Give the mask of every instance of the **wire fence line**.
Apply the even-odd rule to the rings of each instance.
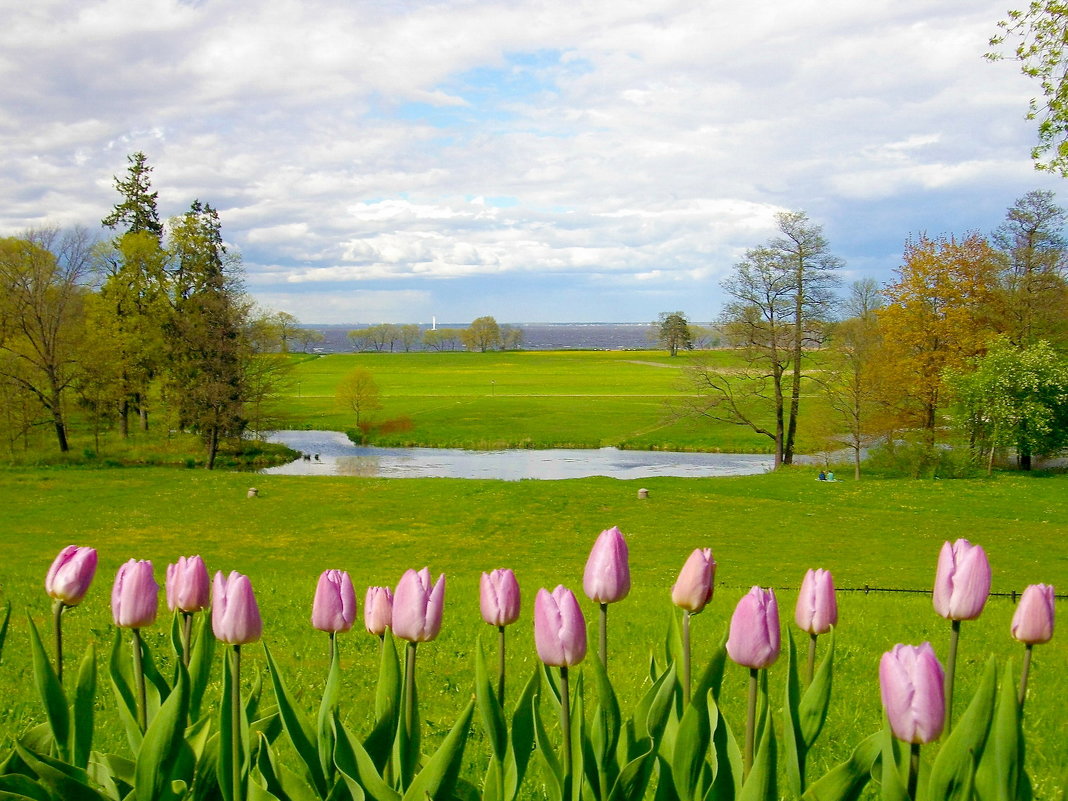
[[[847,592],[868,594],[873,593],[896,593],[932,595],[932,589],[893,588],[873,586],[866,584],[860,587],[835,587],[836,592],[841,593]],[[1009,598],[1016,604],[1022,592],[1015,590],[1007,592],[990,592],[988,596]],[[1054,599],[1059,600],[1068,600],[1068,594],[1055,594]],[[783,591],[797,590],[795,588],[780,587],[775,589]]]

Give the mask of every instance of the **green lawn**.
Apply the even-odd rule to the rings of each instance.
[[[10,738],[41,719],[28,669],[26,611],[45,629],[51,628],[42,579],[55,552],[70,543],[94,545],[100,552],[99,576],[83,605],[68,614],[66,626],[71,660],[93,639],[102,654],[113,637],[107,601],[118,565],[132,557],[153,559],[160,581],[165,565],[181,554],[201,553],[212,570],[238,570],[251,576],[265,620],[265,637],[308,710],[314,706],[326,669],[326,638],[307,623],[317,575],[328,567],[347,569],[361,592],[369,583],[394,585],[405,568],[427,566],[448,576],[445,623],[439,640],[420,647],[421,692],[431,739],[445,729],[471,693],[470,658],[480,636],[493,641],[478,615],[478,575],[485,569],[513,567],[524,590],[524,613],[511,634],[510,669],[517,682],[534,668],[530,604],[537,589],[563,583],[579,592],[585,556],[600,529],[619,524],[630,544],[633,585],[631,596],[611,609],[612,671],[626,710],[639,694],[650,652],[659,653],[671,608],[668,594],[676,573],[693,547],[711,546],[719,563],[716,598],[694,624],[697,659],[705,658],[724,631],[734,604],[753,583],[777,588],[785,629],[791,626],[795,589],[807,567],[828,567],[840,588],[887,587],[929,590],[941,542],[963,536],[986,547],[994,569],[994,591],[1006,593],[1040,581],[1068,588],[1068,476],[998,475],[994,479],[929,482],[890,480],[820,484],[804,469],[740,478],[497,482],[438,479],[406,480],[268,476],[147,468],[118,470],[50,469],[0,471],[0,525],[6,554],[0,569],[0,598],[16,608],[0,672],[0,733]],[[879,655],[896,643],[928,641],[944,656],[949,626],[933,613],[927,595],[842,592],[834,702],[827,730],[813,756],[817,769],[844,758],[857,740],[880,726],[877,666]],[[1061,632],[1049,646],[1037,646],[1027,711],[1028,759],[1039,797],[1051,797],[1068,763],[1068,738],[1063,737],[1068,690],[1060,680],[1068,655],[1068,643]],[[968,694],[987,655],[1018,658],[1021,650],[1007,634],[1013,603],[995,596],[979,621],[964,623],[958,685]],[[342,638],[345,711],[359,730],[368,711],[377,639],[356,631]],[[739,667],[725,678],[725,714],[740,721],[746,676]],[[782,665],[771,669],[774,705],[780,706]],[[158,651],[165,651],[165,625],[148,635]],[[472,761],[485,749],[480,732],[472,738]],[[105,694],[101,715],[114,716],[112,699]],[[262,656],[250,647],[249,665],[263,667]],[[245,496],[251,484],[261,491],[255,500]],[[638,486],[649,489],[648,500],[637,499]]]
[[[585,352],[389,353],[334,355],[317,358],[296,357],[291,383],[280,405],[281,416],[305,426],[339,430],[355,428],[355,417],[335,406],[335,389],[342,375],[358,366],[370,371],[381,392],[382,409],[373,417],[387,429],[374,434],[372,442],[378,445],[486,448],[517,447],[598,447],[735,452],[771,452],[773,441],[746,428],[705,420],[679,419],[674,411],[685,388],[683,367],[700,358],[726,370],[740,366],[738,354],[728,351],[685,353],[673,359],[661,351]]]

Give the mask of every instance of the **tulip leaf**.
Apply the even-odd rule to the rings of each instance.
[[[399,710],[401,689],[401,674],[395,640],[388,629],[381,642],[381,655],[376,695],[375,715],[378,722],[387,719],[395,720]]]
[[[976,761],[982,754],[992,720],[996,696],[996,661],[992,656],[988,661],[974,696],[952,732],[943,744],[932,766],[929,781],[929,797],[947,801],[955,799],[966,799],[970,801]]]
[[[722,715],[715,700],[710,694],[708,698],[709,718],[711,731],[710,758],[712,765],[712,782],[706,794],[705,799],[715,798],[719,801],[728,801],[735,798],[741,791],[743,768],[743,757],[726,719]]]
[[[532,705],[535,740],[538,752],[546,766],[548,775],[555,791],[548,794],[550,799],[562,799],[563,789],[563,766],[553,747],[545,727],[541,714],[538,698],[532,699]]]
[[[33,619],[28,615],[34,676],[40,698],[44,706],[50,730],[61,760],[68,761],[70,757],[69,747],[71,726],[69,710],[66,697],[57,675],[46,653]]]
[[[673,664],[653,684],[639,706],[639,710],[642,714],[640,721],[636,711],[634,722],[640,737],[648,737],[655,743],[659,744],[671,713],[676,681],[676,669]]]
[[[157,669],[153,655],[147,641],[144,637],[137,637],[134,642],[139,643],[142,663],[142,669],[146,685],[146,719],[150,724],[162,703],[170,693],[170,686]]]
[[[702,778],[708,768],[705,757],[711,738],[710,722],[706,709],[708,692],[701,696],[693,698],[691,703],[685,709],[678,730],[671,759],[671,771],[675,789],[681,801],[693,801],[703,798],[705,788],[702,784]]]
[[[796,797],[801,795],[805,788],[805,764],[807,748],[800,721],[800,699],[801,695],[795,644],[792,632],[788,628],[785,639],[787,662],[786,668],[785,697],[783,707],[783,746],[786,776],[791,793]]]
[[[91,643],[87,648],[80,665],[72,708],[71,755],[73,764],[84,769],[88,767],[94,731],[94,711],[96,688],[96,661],[95,646]]]
[[[852,753],[848,760],[832,769],[808,787],[802,797],[803,801],[856,801],[871,779],[874,765],[880,754],[882,733],[876,733],[863,740]]]
[[[143,739],[141,748],[136,756],[134,794],[136,801],[164,801],[172,796],[170,781],[177,779],[188,781],[192,780],[193,755],[184,737],[188,713],[188,677],[184,667],[179,664],[178,683],[149,726]]]
[[[2,661],[2,657],[4,645],[5,644],[12,610],[12,606],[10,601],[8,601],[5,606],[5,610],[2,623],[0,623],[0,661]]]
[[[293,702],[265,641],[263,646],[278,707],[283,726],[290,740],[308,773],[311,784],[324,796],[326,792],[326,779],[320,762],[317,744],[313,740],[313,735],[309,724]]]
[[[1003,673],[990,733],[976,768],[975,785],[976,794],[980,801],[1000,801],[1018,798],[1017,791],[1021,782],[1023,739],[1021,727],[1022,719],[1015,685],[1010,664]]]
[[[728,627],[724,632],[718,645],[701,674],[694,689],[694,693],[692,697],[696,697],[706,689],[711,693],[713,698],[718,701],[727,658],[726,643],[729,631]]]
[[[106,797],[91,786],[89,777],[87,772],[63,761],[46,755],[30,751],[16,742],[15,747],[17,754],[36,775],[39,783],[50,791],[51,795],[64,801],[108,801]]]
[[[199,719],[204,695],[210,682],[217,640],[212,632],[210,614],[206,612],[199,615],[199,624],[195,626],[196,632],[190,648],[190,658],[188,667],[190,686],[190,719]]]
[[[427,798],[450,798],[458,778],[465,746],[474,709],[474,701],[470,701],[442,743],[420,772],[415,777],[402,798],[406,801],[423,801]]]
[[[363,797],[364,793],[375,801],[399,801],[401,796],[387,784],[379,773],[371,757],[359,741],[350,734],[335,712],[333,719],[335,743],[334,762],[354,798]]]
[[[798,720],[806,752],[810,749],[818,737],[825,723],[831,696],[835,639],[835,628],[832,627],[828,636],[824,638],[827,642],[827,649],[815,672],[812,683],[808,686],[802,696],[798,711]]]
[[[888,721],[884,720],[884,729],[879,733],[881,762],[880,777],[880,801],[910,801],[907,787],[908,763],[909,758],[902,745],[893,735]]]
[[[590,740],[593,750],[594,763],[599,783],[598,797],[603,799],[607,797],[618,775],[618,769],[614,758],[622,723],[619,705],[607,673],[598,655],[594,654],[587,662],[593,672],[597,687],[598,702],[594,710],[594,722]]]
[[[337,708],[341,675],[338,649],[335,642],[332,650],[331,663],[318,712],[317,723],[317,733],[319,760],[328,787],[333,784],[333,738],[332,719],[333,711]],[[336,634],[330,635],[336,638]]]
[[[475,684],[477,705],[495,760],[499,764],[505,757],[508,746],[508,732],[503,709],[492,687],[489,677],[481,642],[481,636],[476,643],[475,666]]]
[[[683,664],[684,656],[684,651],[681,628],[679,621],[679,616],[674,607],[673,607],[669,618],[669,622],[667,634],[665,638],[664,648],[667,666],[675,665],[680,666]]]
[[[116,627],[114,640],[109,661],[109,674],[113,691],[117,702],[118,713],[133,755],[139,751],[143,737],[138,721],[137,704],[131,684],[129,660],[123,656],[121,629]]]
[[[776,743],[770,714],[763,714],[762,725],[758,727],[759,735],[751,769],[744,781],[737,801],[774,801],[778,799],[776,775]],[[761,696],[765,707],[767,702],[767,670],[761,670]]]
[[[517,796],[528,766],[534,743],[534,708],[540,701],[540,672],[535,668],[528,680],[516,704],[512,719],[509,744],[504,765],[504,774],[502,778],[503,801],[513,801]]]
[[[45,787],[26,776],[18,774],[10,774],[8,775],[0,775],[0,799],[12,799],[12,801],[22,801],[26,798],[30,801],[53,801],[53,797]]]

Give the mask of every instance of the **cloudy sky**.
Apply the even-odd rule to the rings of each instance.
[[[1033,170],[1029,158],[1035,130],[1023,117],[1035,88],[1011,62],[989,63],[981,58],[1009,0],[464,0],[0,0],[6,24],[0,30],[0,235],[43,224],[98,226],[117,199],[114,182],[135,150],[147,153],[163,216],[182,213],[196,197],[219,208],[226,238],[243,256],[248,290],[266,308],[288,311],[307,323],[464,322],[488,313],[501,322],[649,321],[662,311],[682,310],[697,322],[715,318],[723,301],[719,283],[744,251],[773,237],[775,211],[802,210],[823,227],[834,252],[846,261],[845,279],[892,277],[909,234],[990,232],[1016,198],[1033,189],[1061,190],[1062,180]]]

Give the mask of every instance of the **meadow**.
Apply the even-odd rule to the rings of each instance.
[[[93,641],[103,662],[113,637],[108,601],[114,571],[129,558],[152,559],[161,582],[164,566],[183,554],[200,553],[211,570],[237,570],[251,577],[264,619],[264,639],[279,660],[287,683],[310,712],[317,705],[328,665],[326,637],[308,624],[317,575],[325,568],[348,569],[357,587],[394,585],[404,569],[426,565],[447,577],[445,621],[439,639],[420,647],[420,693],[430,742],[442,736],[472,693],[471,659],[481,639],[490,654],[495,634],[478,616],[478,578],[481,571],[511,566],[523,587],[524,614],[510,630],[509,683],[511,696],[536,666],[530,608],[537,588],[565,584],[580,593],[582,570],[590,547],[600,530],[618,524],[630,543],[633,590],[610,611],[611,671],[625,712],[644,689],[650,655],[661,657],[672,608],[668,592],[678,570],[693,547],[711,547],[718,563],[716,597],[694,623],[695,657],[700,666],[723,635],[735,603],[753,583],[777,589],[785,629],[790,629],[797,585],[807,567],[830,568],[841,590],[832,706],[826,730],[811,757],[816,775],[846,757],[858,740],[881,727],[877,659],[895,643],[930,641],[942,656],[950,627],[932,611],[929,594],[941,542],[963,536],[986,547],[993,567],[993,591],[1006,594],[1038,581],[1068,587],[1068,476],[1000,474],[991,479],[923,482],[885,479],[821,484],[800,468],[754,477],[643,480],[650,497],[637,499],[638,483],[605,479],[505,482],[438,479],[402,480],[267,476],[156,468],[108,470],[42,468],[0,470],[5,557],[0,568],[1,601],[11,601],[15,609],[0,671],[0,734],[10,740],[43,718],[32,690],[25,613],[44,631],[51,626],[42,579],[56,551],[70,543],[96,546],[101,556],[97,579],[84,602],[65,616],[71,662]],[[1049,645],[1036,646],[1027,708],[1028,764],[1039,799],[1062,791],[1068,751],[1064,722],[1068,691],[1061,679],[1068,657],[1068,643],[1060,632]],[[957,685],[967,698],[988,656],[1019,661],[1022,649],[1008,634],[1013,602],[995,595],[978,621],[964,623]],[[368,730],[378,639],[355,629],[339,638],[343,669],[342,706],[355,731]],[[723,713],[736,722],[744,716],[745,670],[729,665],[724,683]],[[476,719],[464,772],[477,782],[487,747]],[[147,635],[157,653],[166,652],[166,613]],[[770,670],[773,706],[782,704],[782,661]],[[918,594],[848,592],[865,586],[920,590]],[[249,646],[249,672],[265,669],[261,651]],[[114,702],[104,688],[100,715],[114,716]],[[594,604],[584,603],[588,622],[594,622]],[[253,483],[260,496],[246,497]]]
[[[335,389],[343,374],[358,367],[369,371],[380,390],[382,408],[372,415],[379,428],[369,440],[376,445],[482,448],[603,447],[734,452],[771,452],[771,440],[738,426],[679,418],[673,412],[684,389],[683,366],[703,358],[720,370],[740,367],[739,356],[729,351],[688,352],[672,358],[663,351],[628,351],[534,352],[512,351],[479,353],[366,353],[294,358],[289,384],[277,414],[284,420],[297,421],[301,427],[343,430],[355,428],[354,415],[336,406]]]

